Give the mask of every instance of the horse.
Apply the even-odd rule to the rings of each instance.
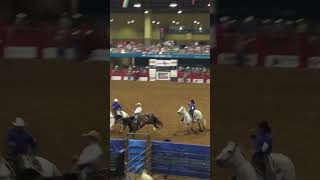
[[[112,130],[115,123],[115,119],[112,113],[110,111],[110,130]]]
[[[201,131],[205,130],[205,126],[206,122],[202,115],[201,111],[197,110],[194,111],[194,119],[193,121],[191,116],[183,106],[182,106],[178,109],[177,114],[183,117],[183,122],[188,129],[188,134],[190,134],[190,130],[196,133],[193,128],[193,123],[197,123],[199,127],[199,131]]]
[[[3,180],[13,180],[28,179],[32,179],[39,178],[37,179],[46,178],[50,178],[61,177],[62,175],[58,168],[55,165],[44,158],[39,156],[35,156],[34,159],[39,162],[40,169],[35,169],[34,162],[31,162],[31,158],[30,158],[26,155],[22,155],[20,161],[24,161],[22,163],[23,165],[21,174],[17,174],[10,164],[6,159],[2,158],[1,157],[0,166],[0,179]]]
[[[137,120],[135,120],[135,116],[131,116],[127,118],[123,118],[123,128],[129,127],[129,132],[133,132],[134,133],[145,126],[146,125],[153,125],[153,130],[155,131],[163,127],[163,124],[154,114],[150,113],[152,114],[140,115],[138,116]]]
[[[229,142],[227,145],[217,157],[216,160],[218,166],[223,167],[230,167],[235,168],[236,176],[236,180],[264,180],[264,178],[259,171],[255,169],[253,165],[248,161],[245,158],[241,152],[239,146],[234,142]],[[270,165],[272,169],[276,176],[276,180],[295,180],[295,169],[294,165],[291,160],[287,157],[281,154],[275,153],[270,154]]]
[[[128,118],[130,116],[124,111],[118,111],[114,112],[114,116],[110,111],[110,128],[111,130],[115,123],[116,125],[117,123],[121,125],[121,126],[120,130],[121,134],[124,128],[123,121],[124,118]]]

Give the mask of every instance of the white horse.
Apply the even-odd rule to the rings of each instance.
[[[238,145],[233,142],[229,142],[216,159],[218,166],[222,167],[227,166],[235,169],[237,180],[264,180],[261,174],[257,172],[250,162],[246,160],[242,154]],[[272,171],[275,172],[276,180],[295,180],[295,169],[294,165],[290,159],[282,154],[272,153],[270,159]]]
[[[110,130],[113,130],[113,127],[115,123],[115,119],[112,113],[110,111]]]
[[[128,118],[129,116],[129,114],[124,111],[117,111],[116,114],[113,115],[110,111],[110,129],[113,129],[111,128],[115,125],[113,124],[119,123],[121,126],[120,130],[121,134],[123,130],[123,126],[122,119],[124,118]],[[118,116],[118,120],[117,118]]]
[[[190,129],[194,132],[196,132],[193,129],[193,123],[196,122],[198,124],[200,132],[201,131],[204,129],[205,129],[206,122],[202,114],[199,110],[195,110],[194,113],[194,120],[192,120],[192,118],[187,110],[182,106],[178,109],[177,113],[181,116],[183,117],[183,121],[186,126],[188,129],[188,134]]]
[[[39,163],[41,167],[41,171],[39,173],[41,176],[45,178],[60,177],[63,175],[55,165],[44,158],[37,156],[35,158]],[[15,178],[15,173],[11,167],[11,165],[3,158],[1,158],[0,161],[0,179],[3,180],[14,180]]]

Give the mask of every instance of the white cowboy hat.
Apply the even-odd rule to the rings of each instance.
[[[142,104],[140,102],[135,105],[137,106],[142,106]]]
[[[115,97],[114,102],[118,102],[118,99],[116,98]]]
[[[11,123],[15,126],[18,127],[24,127],[25,126],[25,122],[24,121],[21,117],[16,117],[15,121]]]
[[[96,130],[92,130],[87,133],[81,135],[87,137],[92,137],[96,139],[100,139],[100,135],[99,132],[96,131]]]

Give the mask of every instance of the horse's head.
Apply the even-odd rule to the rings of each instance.
[[[238,146],[235,142],[231,141],[225,146],[225,147],[219,155],[217,156],[216,161],[217,165],[221,167],[225,166],[223,165],[228,165],[232,163],[233,157],[235,153]]]
[[[178,109],[177,113],[180,114],[182,114],[183,110],[184,112],[184,107],[182,106]]]

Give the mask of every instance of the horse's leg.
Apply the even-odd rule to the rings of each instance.
[[[196,135],[197,133],[193,128],[193,124],[192,122],[191,127],[192,133],[193,131]]]
[[[202,132],[203,131],[201,125],[199,121],[197,121],[197,123],[199,127],[199,131]]]

